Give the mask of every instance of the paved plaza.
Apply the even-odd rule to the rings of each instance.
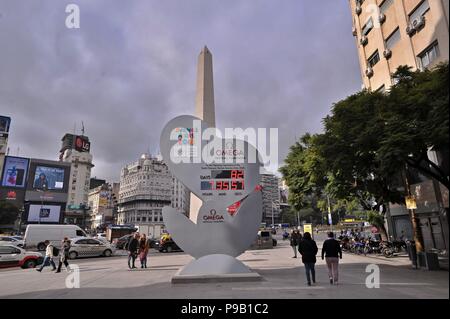
[[[52,272],[49,266],[40,273],[33,269],[8,269],[0,270],[0,298],[147,298],[180,299],[191,298],[196,299],[245,298],[251,299],[306,298],[385,298],[449,298],[448,271],[429,271],[412,269],[409,259],[405,257],[388,258],[372,256],[359,256],[345,253],[340,266],[340,281],[338,285],[330,286],[325,263],[319,257],[316,266],[317,284],[311,287],[307,287],[303,266],[300,258],[294,259],[292,249],[287,241],[278,240],[278,246],[273,249],[247,251],[238,258],[264,278],[261,282],[250,282],[171,284],[171,277],[193,258],[184,253],[160,253],[153,250],[149,257],[149,269],[128,270],[126,256],[118,256],[107,258],[78,259],[71,262],[78,265],[80,270],[80,288],[66,288],[66,278],[69,274],[64,271],[58,274]],[[366,288],[366,267],[370,264],[378,265],[380,270],[380,288]],[[322,243],[318,240],[319,250]]]

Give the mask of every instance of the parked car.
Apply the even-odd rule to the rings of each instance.
[[[162,242],[160,242],[159,249],[158,247],[159,252],[169,252],[167,253],[178,251],[184,251],[171,239],[169,239]]]
[[[11,244],[7,245],[0,245],[0,268],[12,267],[33,268],[37,265],[43,263],[43,257],[41,253],[35,252],[28,252],[21,248]]]
[[[24,238],[24,246],[27,250],[31,249],[36,248],[40,251],[44,251],[46,247],[45,240],[49,240],[51,244],[56,245],[58,248],[64,238],[65,237],[72,238],[76,237],[87,236],[85,232],[79,227],[75,225],[44,225],[35,224],[27,226]]]
[[[69,251],[69,258],[74,259],[82,257],[86,257],[103,256],[108,257],[112,256],[115,252],[115,247],[110,244],[97,239],[86,237],[80,237],[76,238],[71,238],[71,247]]]
[[[22,248],[24,247],[24,243],[23,239],[19,239],[15,236],[0,236],[0,245],[7,245],[11,244]]]
[[[256,238],[253,244],[251,245],[250,249],[270,249],[277,245],[277,240],[272,237],[272,235],[271,230],[259,230],[257,234]]]
[[[113,243],[117,249],[127,249],[127,246],[129,239],[132,235],[133,234],[127,234],[129,235],[125,235],[113,241]]]
[[[150,248],[159,249],[160,245],[160,241],[157,239],[152,238],[154,239],[149,239],[149,246]]]

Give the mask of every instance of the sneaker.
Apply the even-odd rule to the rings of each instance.
[[[36,271],[41,272],[43,270],[41,269],[36,269]]]
[[[55,271],[55,273],[62,273],[60,272],[62,271],[59,270]]]
[[[311,282],[308,282],[307,285],[310,286],[311,286]]]
[[[297,256],[293,256],[292,258],[297,258]]]
[[[334,279],[330,278],[330,284],[333,284],[333,280]]]

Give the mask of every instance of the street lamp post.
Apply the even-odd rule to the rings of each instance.
[[[330,225],[330,229],[331,233],[333,231],[332,226],[331,210],[329,195],[327,194],[328,210],[328,220]]]

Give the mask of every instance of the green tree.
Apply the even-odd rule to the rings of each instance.
[[[380,144],[377,150],[377,158],[380,163],[380,168],[390,174],[403,170],[406,164],[429,178],[433,178],[449,188],[448,172],[431,161],[426,154],[428,150],[449,151],[449,77],[448,62],[432,70],[412,72],[410,67],[402,66],[394,73],[394,77],[398,83],[393,87],[384,104],[380,106],[380,119],[384,124],[384,128],[380,133]]]

